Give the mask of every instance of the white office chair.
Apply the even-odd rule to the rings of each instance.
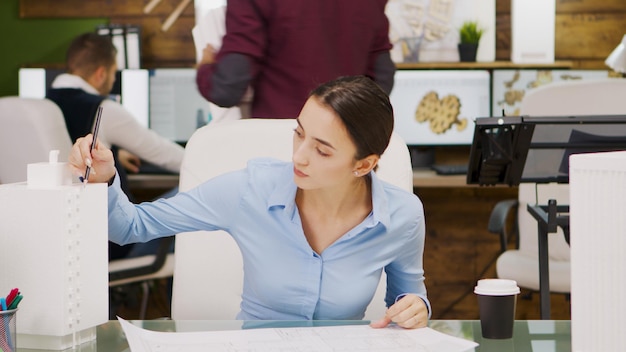
[[[235,318],[240,309],[241,297],[243,285],[243,265],[240,252],[234,240],[224,231],[203,232],[182,233],[176,236],[176,257],[172,304],[172,318],[176,320],[222,319],[226,320]],[[293,131],[297,122],[292,119],[275,120],[267,119],[245,119],[203,127],[195,132],[187,144],[180,175],[180,190],[185,191],[212,177],[234,170],[244,168],[249,159],[264,156],[277,158],[287,161],[291,160]],[[408,149],[403,140],[394,133],[389,147],[380,160],[378,172],[380,178],[413,192],[412,171]],[[366,313],[365,319],[373,320],[381,318],[385,312],[384,296],[386,285],[384,274],[375,296]]]
[[[48,99],[23,98],[14,96],[0,97],[0,183],[8,183],[23,182],[27,180],[26,173],[28,164],[49,161],[49,150],[59,150],[59,161],[67,160],[72,144],[65,125],[63,114],[57,105]]]
[[[626,79],[608,78],[607,79],[572,81],[553,83],[538,88],[528,92],[521,103],[521,115],[536,116],[601,115],[626,114],[626,106],[623,101],[626,97]],[[527,204],[536,205],[546,205],[549,199],[556,199],[557,204],[569,205],[569,184],[545,184],[523,183],[519,187],[519,193],[517,202],[502,203],[499,209],[494,207],[494,211],[500,212],[499,221],[507,220],[501,215],[508,212],[511,206],[517,205],[516,213],[518,225],[519,248],[504,251],[498,258],[496,268],[498,277],[516,280],[520,286],[535,291],[539,290],[538,242],[537,238],[538,228],[537,221],[527,212]],[[570,250],[560,227],[557,234],[549,234],[549,265],[550,291],[558,293],[570,293]],[[494,224],[490,231],[499,233],[503,230],[504,223]]]

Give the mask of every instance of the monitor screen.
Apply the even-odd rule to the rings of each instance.
[[[195,83],[196,70],[192,68],[167,68],[150,70],[150,128],[154,130],[161,135],[173,141],[184,143],[189,139],[195,130],[211,121],[210,104],[198,91]]]
[[[149,76],[147,70],[139,69],[125,69],[117,72],[115,82],[109,97],[110,98],[121,103],[137,120],[139,124],[147,128],[149,119]],[[29,68],[21,68],[19,71],[19,96],[30,98],[45,98],[47,92],[55,78],[66,71],[59,69]]]
[[[626,149],[626,115],[580,115],[578,116],[520,116],[477,119],[474,139],[471,149],[467,184],[491,185],[500,184],[517,185],[521,182],[536,182],[541,183],[552,182],[569,183],[569,158],[572,154],[621,150]]]
[[[119,94],[121,103],[137,120],[144,127],[148,128],[149,124],[149,74],[148,70],[140,69],[126,69],[118,72],[119,76],[116,80],[120,85],[119,91],[114,89],[113,94]]]
[[[395,74],[395,82],[390,98],[394,110],[395,122],[395,130],[405,141],[410,146],[446,146],[463,145],[470,146],[472,142],[474,126],[474,118],[490,116],[490,73],[485,70],[398,70]]]

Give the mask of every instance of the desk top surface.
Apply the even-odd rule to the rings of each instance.
[[[466,180],[466,175],[437,175],[434,171],[425,169],[421,170],[413,170],[413,183],[415,188],[424,187],[471,187],[477,185],[467,185]],[[179,176],[170,174],[129,174],[128,177],[131,189],[171,188],[177,186],[179,181]]]
[[[480,344],[474,351],[504,352],[509,351],[534,351],[537,344],[548,347],[540,350],[549,352],[571,351],[571,325],[569,320],[540,320],[516,321],[514,327],[514,335],[513,339],[498,340],[484,339],[481,335],[480,321],[475,320],[431,320],[428,325],[433,329],[454,336],[470,340]],[[254,328],[298,327],[340,325],[358,325],[367,324],[367,321],[262,321],[248,322],[233,320],[194,321],[152,320],[133,320],[132,323],[144,329],[158,331],[173,331],[177,332],[235,330]],[[113,352],[130,351],[121,327],[118,321],[110,321],[97,327],[97,341],[76,347],[82,352],[101,351]],[[17,352],[41,351],[41,350],[18,349]]]

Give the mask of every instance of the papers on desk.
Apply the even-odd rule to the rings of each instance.
[[[409,330],[397,327],[374,329],[366,325],[329,326],[321,327],[263,328],[259,329],[195,332],[159,332],[146,330],[118,317],[132,352],[169,351],[202,352],[207,351],[218,351],[241,352],[254,350],[258,352],[271,351],[314,351],[318,352],[329,351],[378,351],[422,351],[459,352],[472,350],[478,343],[444,334],[430,328],[425,328]]]

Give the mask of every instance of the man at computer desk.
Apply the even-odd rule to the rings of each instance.
[[[168,171],[179,173],[185,148],[140,125],[130,112],[117,102],[107,98],[113,86],[117,69],[116,58],[117,51],[109,37],[99,35],[95,33],[86,33],[74,38],[66,53],[66,73],[57,76],[47,94],[47,98],[55,102],[63,112],[70,137],[74,140],[91,132],[95,119],[96,112],[99,106],[103,107],[99,132],[99,141],[114,150],[115,163],[121,178],[124,192],[132,199],[127,182],[126,171],[135,172],[139,171],[139,159],[144,160]],[[109,242],[109,260],[155,253],[159,241],[127,246],[120,246]]]

